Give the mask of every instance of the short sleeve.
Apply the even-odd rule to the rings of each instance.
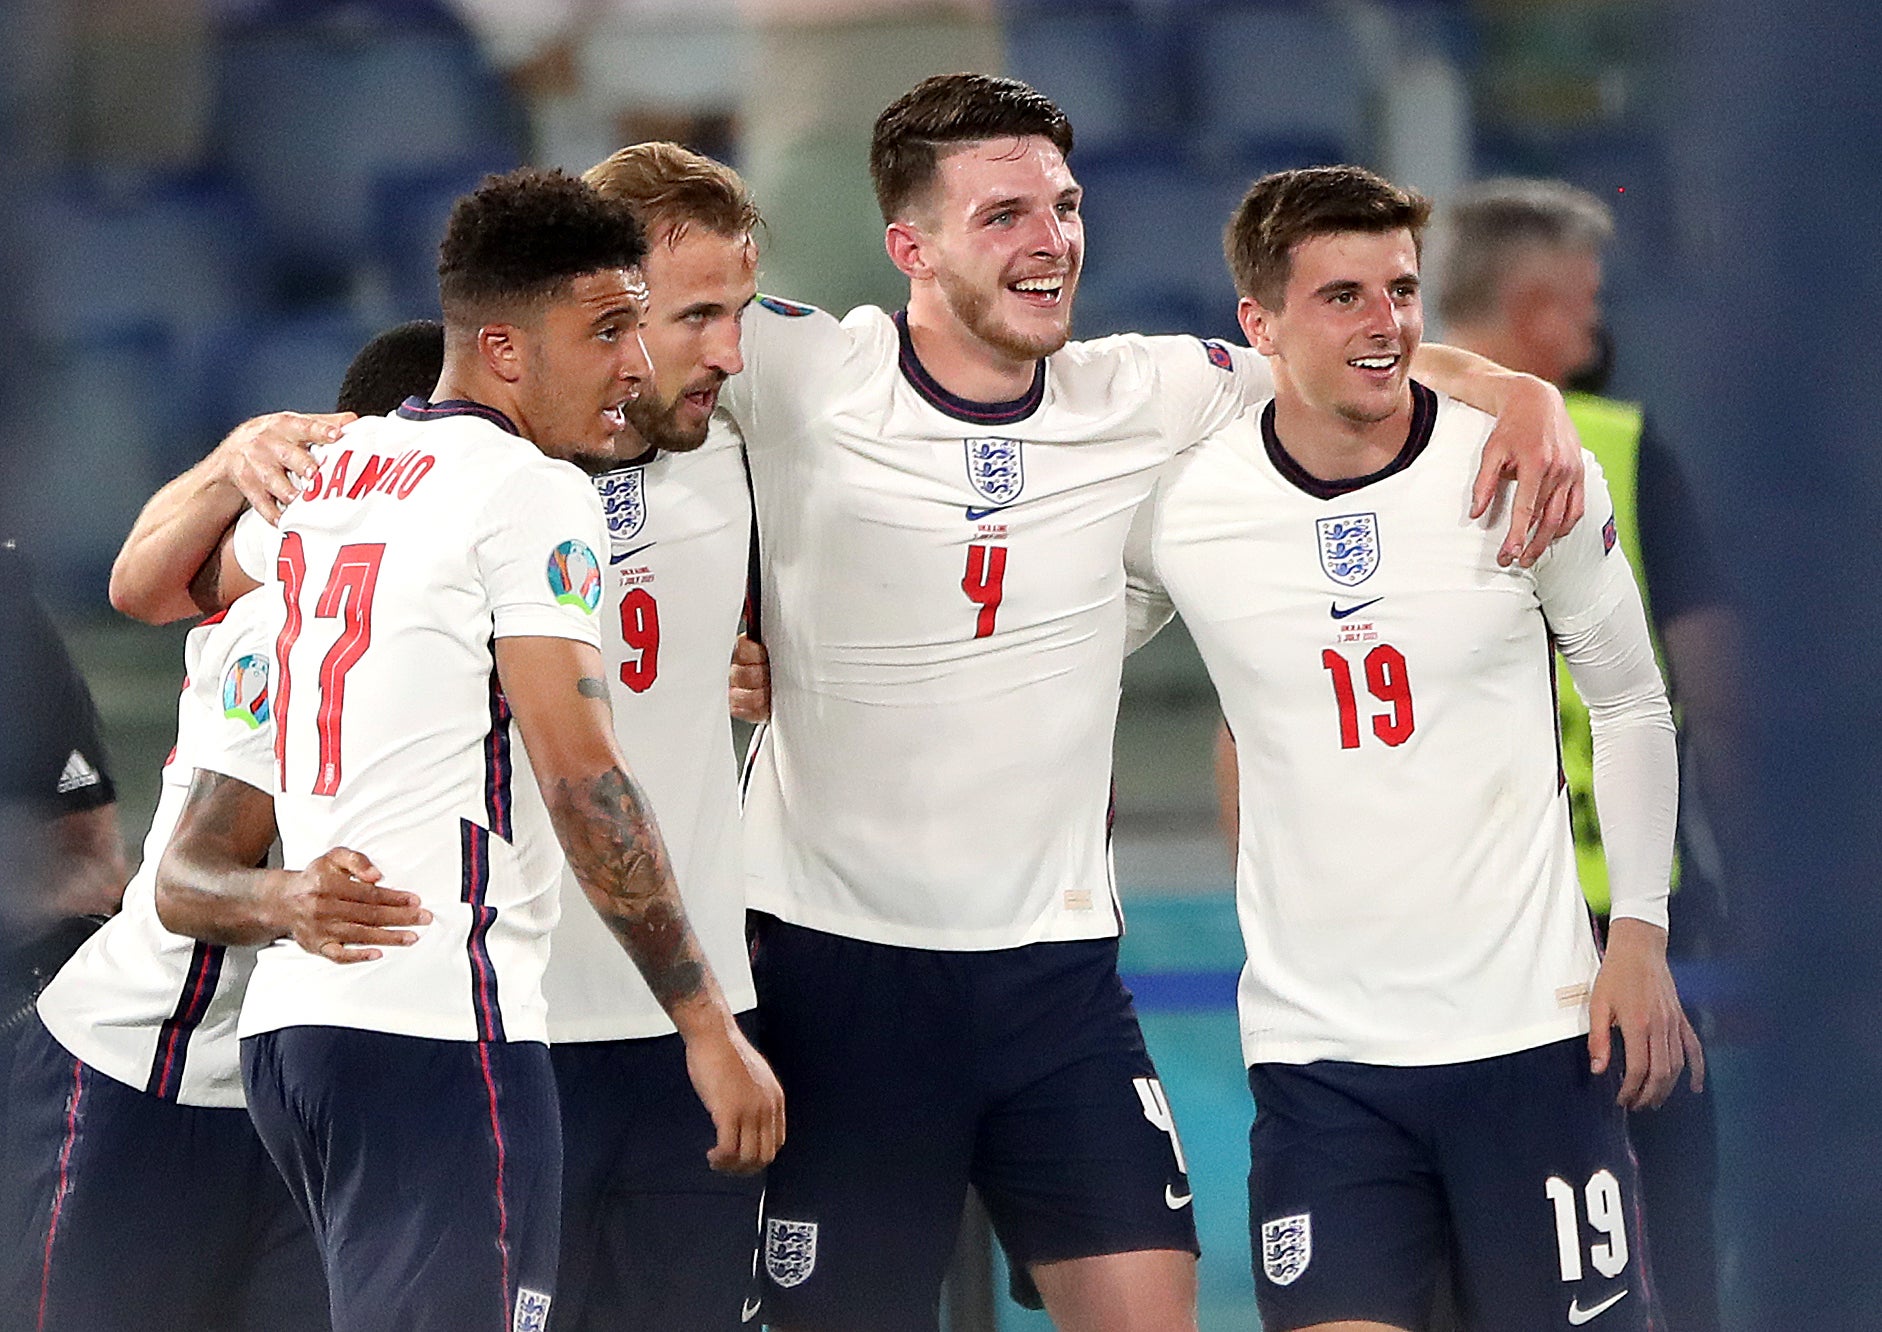
[[[740,337],[744,370],[728,379],[721,390],[719,405],[754,448],[782,435],[777,417],[808,388],[827,385],[836,366],[846,359],[853,344],[843,324],[830,314],[814,306],[761,294],[747,306]]]
[[[276,574],[275,564],[279,545],[279,530],[258,512],[251,508],[244,511],[236,521],[230,550],[242,572],[255,581],[264,584],[271,582]]]
[[[503,480],[483,512],[475,555],[490,600],[494,637],[567,637],[600,646],[599,612],[604,595],[605,569],[601,561],[608,548],[603,504],[589,481],[572,465],[545,462],[525,467]]]
[[[237,601],[190,680],[191,703],[200,714],[189,759],[194,768],[232,777],[262,791],[273,791],[275,781],[273,631],[254,599],[269,595],[258,590]]]
[[[1273,378],[1267,359],[1247,347],[1217,340],[1174,335],[1146,337],[1154,362],[1158,399],[1164,405],[1167,436],[1179,449],[1188,447],[1232,421],[1248,407],[1274,395]]]
[[[1602,470],[1593,454],[1584,449],[1586,518],[1569,533],[1556,541],[1535,566],[1536,585],[1546,620],[1557,636],[1571,637],[1593,626],[1630,598],[1639,599],[1633,573],[1619,542],[1613,504]]]

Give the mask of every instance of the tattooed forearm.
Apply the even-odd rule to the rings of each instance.
[[[584,676],[577,679],[577,691],[583,697],[597,700],[605,703],[609,703],[609,696],[606,684],[599,678]]]
[[[658,1001],[668,1010],[708,993],[710,975],[679,898],[660,833],[648,813],[644,795],[628,774],[619,768],[581,781],[557,780],[550,811],[571,868],[605,922],[627,950]]]

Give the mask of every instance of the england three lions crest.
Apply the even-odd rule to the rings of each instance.
[[[799,1285],[809,1277],[814,1269],[817,1255],[818,1223],[767,1218],[764,1249],[765,1270],[778,1286],[788,1288]]]
[[[1004,506],[1018,499],[1024,484],[1022,440],[996,437],[964,440],[967,473],[975,492],[991,506]]]
[[[604,474],[594,478],[594,483],[603,504],[611,540],[621,542],[631,539],[641,531],[647,517],[644,489],[644,468],[637,467],[627,470]]]
[[[1305,1272],[1311,1261],[1311,1214],[1303,1213],[1265,1221],[1261,1228],[1262,1265],[1265,1277],[1276,1286],[1290,1285]]]
[[[1316,519],[1320,563],[1326,575],[1341,586],[1353,587],[1367,580],[1379,567],[1381,554],[1377,515],[1372,513]]]

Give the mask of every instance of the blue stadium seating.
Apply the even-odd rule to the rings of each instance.
[[[218,435],[249,416],[276,410],[331,412],[343,374],[355,353],[379,329],[349,312],[319,312],[308,314],[274,317],[225,327],[208,340],[195,374],[205,414],[202,425],[206,437]]]
[[[420,170],[396,170],[378,178],[373,185],[373,253],[384,279],[388,316],[395,320],[438,317],[437,274],[438,250],[451,209],[459,197],[475,188],[486,173],[508,169],[513,163],[498,159],[471,159]]]
[[[1368,81],[1357,41],[1339,14],[1331,5],[1258,3],[1203,10],[1187,22],[1198,104],[1208,108],[1203,145],[1223,158],[1245,161],[1278,155],[1322,161],[1351,161],[1364,142]]]

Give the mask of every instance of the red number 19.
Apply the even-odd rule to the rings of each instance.
[[[1373,733],[1388,746],[1401,746],[1411,735],[1414,728],[1413,705],[1405,657],[1390,644],[1380,644],[1369,651],[1362,662],[1368,692],[1379,701],[1390,705],[1390,711],[1373,714],[1371,721]],[[1341,744],[1342,749],[1354,749],[1360,746],[1359,716],[1351,667],[1343,655],[1329,647],[1322,652],[1322,664],[1330,674],[1338,708]]]

